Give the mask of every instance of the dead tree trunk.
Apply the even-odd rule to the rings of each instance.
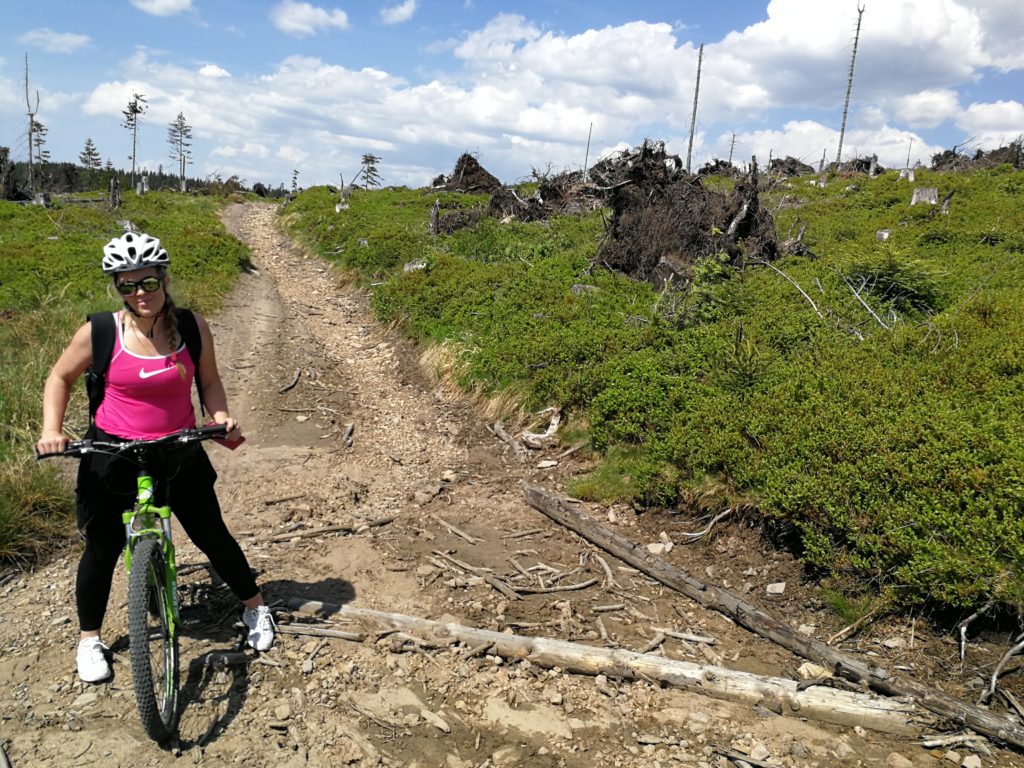
[[[644,679],[689,690],[715,698],[761,706],[781,714],[852,727],[859,726],[878,731],[907,735],[920,734],[927,723],[912,705],[865,694],[819,686],[803,686],[795,681],[776,677],[766,677],[716,666],[704,665],[621,649],[602,648],[549,638],[515,635],[411,616],[290,598],[287,602],[289,609],[302,612],[327,613],[336,619],[368,622],[392,632],[408,633],[420,640],[443,646],[461,642],[480,653],[487,653],[511,660],[524,659],[544,668],[559,668],[569,672],[590,675],[603,674],[630,680]],[[317,635],[358,640],[362,634],[282,623],[279,630],[284,633]]]
[[[704,44],[702,43],[699,48],[698,63],[693,106],[691,118],[690,132],[687,155],[686,170],[688,174],[691,172],[691,159],[694,136],[699,93]]]
[[[8,200],[13,198],[13,173],[12,164],[10,160],[8,147],[0,146],[0,200]]]
[[[34,160],[33,156],[34,134],[36,123],[35,117],[38,111],[39,101],[39,95],[37,90],[36,97],[36,106],[34,111],[32,107],[29,95],[29,74],[28,57],[26,52],[25,57],[25,70],[24,83],[28,124],[28,129],[27,133],[28,141],[28,175],[27,188],[30,192],[34,186]]]
[[[841,161],[841,155],[843,144],[846,124],[854,74],[855,63],[862,17],[865,7],[863,6],[858,6],[858,18],[848,75],[848,81],[842,118],[836,162],[837,168]]]
[[[816,639],[800,634],[775,617],[722,588],[702,581],[650,554],[643,548],[572,508],[568,503],[538,487],[526,485],[524,491],[527,502],[550,518],[573,531],[637,569],[705,606],[715,609],[757,634],[771,640],[804,658],[827,666],[838,676],[860,683],[865,683],[878,692],[892,696],[910,696],[921,706],[938,716],[963,725],[993,739],[1024,749],[1024,728],[1021,724],[983,708],[961,701],[931,686],[898,676],[880,667],[876,667],[843,653]]]

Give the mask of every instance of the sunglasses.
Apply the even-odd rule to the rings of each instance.
[[[137,281],[126,281],[115,284],[117,291],[123,296],[134,296],[140,286],[146,294],[155,292],[161,288],[162,282],[161,278],[154,276],[149,276]]]

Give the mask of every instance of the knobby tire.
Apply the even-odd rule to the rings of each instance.
[[[169,603],[166,593],[169,588],[164,556],[157,539],[144,539],[135,547],[129,580],[128,603],[128,617],[131,664],[136,698],[140,719],[148,735],[157,742],[165,742],[175,733],[177,722],[177,700],[179,677],[178,643],[176,634],[172,635],[170,629],[171,618],[164,607]]]

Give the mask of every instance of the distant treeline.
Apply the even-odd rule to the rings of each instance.
[[[5,183],[0,185],[0,199],[30,199],[34,194],[42,192],[53,194],[83,193],[109,190],[111,179],[116,177],[123,192],[131,189],[131,172],[111,167],[91,168],[68,162],[53,162],[35,163],[32,169],[32,183],[29,185],[29,164],[25,162],[9,162],[0,172],[0,176],[6,176]],[[235,176],[225,179],[215,174],[206,178],[186,177],[186,189],[191,192],[221,194],[239,191],[250,191],[268,197],[283,197],[288,193],[282,184],[275,188],[268,187],[258,182],[248,185],[246,181]],[[146,178],[149,190],[180,190],[180,181],[177,175],[164,172],[162,166],[156,171],[136,169],[135,179],[137,183]]]

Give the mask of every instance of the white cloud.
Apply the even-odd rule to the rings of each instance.
[[[159,16],[170,16],[191,9],[192,5],[192,0],[131,0],[131,3],[138,9],[149,14]]]
[[[49,53],[72,53],[89,44],[92,40],[85,35],[70,33],[60,33],[44,27],[30,31],[21,35],[18,41],[38,48]]]
[[[404,23],[412,19],[417,9],[418,4],[418,0],[406,0],[398,5],[384,8],[380,10],[380,18],[383,23],[388,25]]]
[[[982,38],[985,52],[988,57],[988,64],[1005,72],[1024,68],[1024,47],[1020,44],[1024,36],[1024,15],[1017,0],[970,0],[982,28]]]
[[[273,8],[270,15],[275,27],[286,34],[297,37],[304,37],[316,34],[320,31],[332,27],[347,29],[349,25],[348,16],[344,11],[336,9],[329,11],[305,2],[298,2],[294,0],[285,0]]]
[[[1024,136],[1024,104],[1017,101],[999,101],[992,103],[972,103],[957,119],[957,125],[972,138],[972,144],[976,144],[983,148],[991,149],[1003,146],[1014,140]]]
[[[958,97],[955,91],[941,88],[927,90],[900,97],[894,100],[894,113],[896,117],[910,126],[920,128],[932,128],[956,116],[960,109]]]
[[[20,95],[16,90],[14,81],[0,76],[0,107],[13,106],[17,104],[24,105],[23,98],[23,91]]]
[[[264,159],[270,156],[270,150],[263,144],[256,142],[246,142],[238,147],[225,145],[221,146],[217,146],[211,151],[210,155],[214,157],[224,157],[228,158],[243,157],[248,157]]]
[[[301,165],[305,159],[309,156],[308,152],[299,147],[285,144],[280,146],[277,152],[277,157],[288,161],[296,165]]]
[[[210,78],[226,78],[231,76],[230,72],[215,64],[206,64],[197,71],[202,76]]]
[[[101,84],[95,88],[83,103],[82,108],[87,115],[120,115],[135,93],[143,95],[150,101],[153,89],[141,81],[115,81]],[[142,120],[147,120],[144,113]]]

